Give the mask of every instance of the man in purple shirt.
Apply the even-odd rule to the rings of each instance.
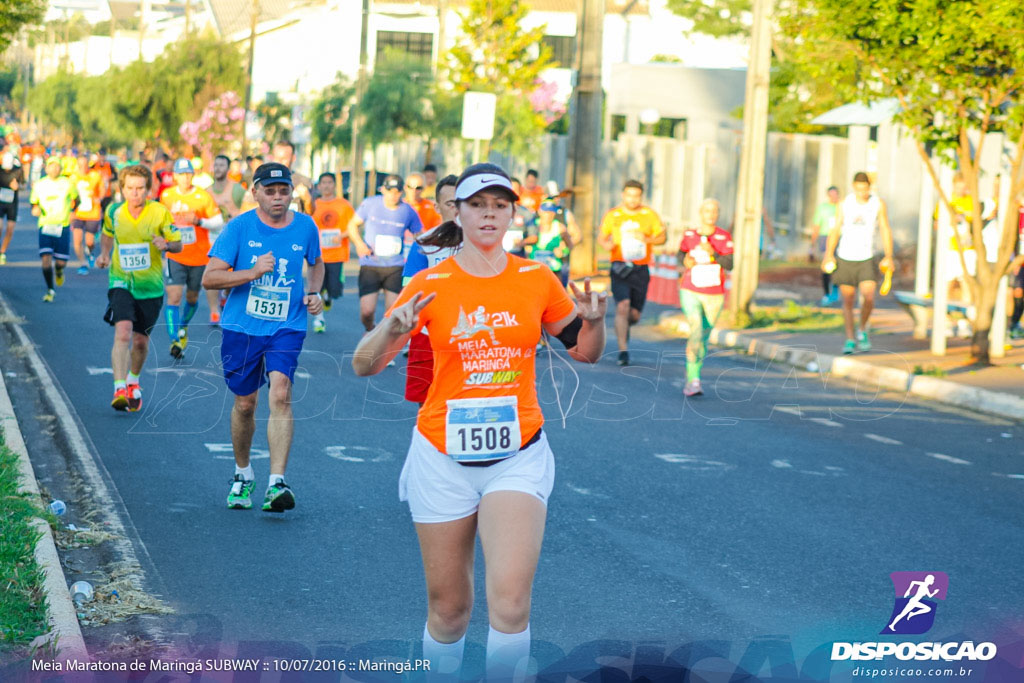
[[[383,289],[385,293],[385,310],[391,307],[402,288],[402,273],[405,260],[404,246],[406,233],[414,236],[422,230],[421,220],[410,205],[402,201],[403,179],[397,175],[387,175],[381,189],[382,194],[367,198],[360,206],[348,225],[348,235],[359,256],[360,268],[358,283],[360,299],[360,318],[367,332],[375,327],[375,315],[379,292]]]

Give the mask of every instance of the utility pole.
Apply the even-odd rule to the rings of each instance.
[[[568,176],[573,192],[573,210],[582,233],[582,244],[573,251],[571,266],[576,272],[591,273],[596,269],[597,154],[601,144],[601,100],[602,37],[605,9],[605,0],[583,0],[577,23],[576,83],[574,88],[569,147],[570,152]]]
[[[352,134],[351,143],[352,161],[350,177],[350,187],[349,200],[352,205],[358,207],[365,195],[363,168],[364,145],[360,133],[362,117],[355,109],[360,106],[365,93],[367,83],[368,37],[369,0],[362,0],[359,65],[356,87],[356,101],[352,111]]]
[[[244,113],[241,123],[241,149],[240,156],[244,159],[248,153],[248,144],[246,132],[246,125],[252,102],[252,79],[254,59],[254,51],[258,19],[261,11],[259,0],[252,0],[250,22],[250,33],[248,45],[248,54],[246,84],[243,103]]]
[[[771,24],[772,0],[754,0],[751,44],[746,83],[743,133],[738,188],[734,224],[734,241],[738,248],[729,306],[734,320],[740,312],[748,312],[758,283],[759,271],[759,240],[762,226],[765,160],[766,150],[771,50]]]
[[[437,40],[438,42],[438,52],[434,67],[435,76],[438,74],[443,66],[442,58],[445,53],[446,29],[447,0],[437,0],[438,28]]]
[[[151,0],[141,0],[140,4],[139,25],[139,61],[143,61],[144,57],[143,46],[147,19],[151,9]]]

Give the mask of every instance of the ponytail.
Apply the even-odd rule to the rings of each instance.
[[[427,233],[416,238],[416,242],[422,246],[431,246],[441,248],[459,247],[463,241],[463,231],[461,227],[453,221],[447,221]]]

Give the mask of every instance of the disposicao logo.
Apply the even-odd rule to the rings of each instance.
[[[918,635],[926,633],[933,627],[939,600],[945,600],[949,584],[947,573],[935,571],[901,571],[890,574],[895,594],[892,612],[881,635]],[[997,652],[996,644],[989,642],[975,643],[971,641],[954,642],[833,642],[831,660],[880,660],[888,656],[894,656],[900,660],[986,661],[994,658]]]
[[[936,599],[945,600],[949,582],[948,576],[943,572],[894,572],[890,575],[895,591],[895,604],[887,626],[879,633],[884,634],[917,635],[926,633],[933,627],[937,606]]]

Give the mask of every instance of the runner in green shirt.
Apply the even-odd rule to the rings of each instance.
[[[168,209],[158,202],[147,200],[152,183],[152,172],[144,165],[133,165],[121,170],[118,181],[125,201],[111,204],[105,213],[101,238],[101,253],[97,260],[97,267],[110,267],[107,310],[104,319],[116,329],[111,357],[115,391],[111,406],[118,411],[138,411],[142,404],[139,377],[149,349],[149,335],[158,321],[164,293],[162,252],[179,253],[182,248],[180,232],[173,226],[173,218]]]
[[[78,193],[70,179],[61,176],[61,163],[59,157],[50,157],[46,162],[46,176],[33,184],[30,199],[32,207],[32,215],[38,217],[39,236],[38,240],[43,276],[48,289],[42,300],[48,302],[54,301],[54,286],[62,286],[65,280],[64,269],[69,258],[71,237],[69,225],[73,209],[77,206]]]
[[[829,234],[831,233],[835,226],[836,213],[840,197],[839,190],[836,186],[830,186],[827,191],[828,200],[818,205],[813,218],[811,233],[811,246],[809,258],[814,263],[819,262],[823,256]],[[838,288],[831,284],[831,273],[822,272],[822,283],[824,294],[820,302],[820,306],[829,306],[838,302]]]

